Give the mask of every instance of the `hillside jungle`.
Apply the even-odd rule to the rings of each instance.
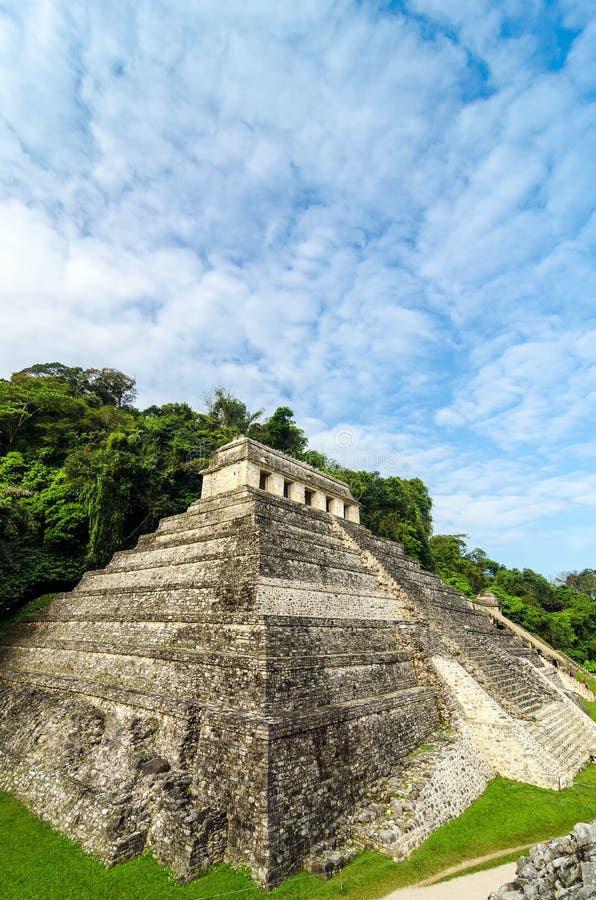
[[[241,432],[345,480],[362,505],[362,522],[378,535],[401,542],[408,554],[472,599],[484,588],[495,592],[506,615],[592,671],[596,671],[596,569],[564,573],[553,583],[531,569],[508,569],[478,548],[468,549],[464,535],[432,535],[432,501],[424,484],[419,478],[381,477],[378,472],[352,471],[308,447],[307,438],[288,407],[281,407],[262,422],[262,411],[250,413],[243,401],[217,388],[200,413],[185,403],[170,403],[141,410],[135,408],[135,379],[113,369],[84,369],[55,363],[33,365],[0,382],[0,618],[5,618],[35,596],[72,588],[86,569],[105,566],[115,550],[133,546],[142,533],[154,530],[162,517],[181,512],[201,494],[201,470],[219,447]]]

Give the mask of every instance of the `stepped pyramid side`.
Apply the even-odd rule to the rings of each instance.
[[[275,799],[275,827],[271,833],[273,879],[282,875],[287,848],[292,847],[296,859],[302,859],[314,843],[332,833],[337,820],[350,811],[372,781],[399,769],[405,757],[439,725],[438,702],[428,684],[420,684],[420,671],[426,667],[422,655],[403,630],[404,612],[395,598],[362,565],[358,555],[334,530],[328,513],[289,506],[287,500],[264,496],[257,503],[257,519],[261,521],[261,574],[257,595],[257,608],[266,618],[269,662],[267,710],[275,718],[270,731],[270,796]]]
[[[417,611],[418,619],[409,629],[415,642],[424,649],[447,684],[460,709],[461,719],[471,733],[479,750],[497,773],[548,788],[561,788],[570,784],[576,772],[589,762],[596,745],[596,726],[578,707],[574,699],[553,681],[553,667],[511,631],[499,629],[486,610],[473,606],[466,598],[406,557],[400,547],[348,522],[340,522],[340,526],[354,543],[377,562],[385,574],[405,592]]]
[[[267,745],[258,730],[265,694],[266,664],[263,618],[254,614],[259,551],[253,499],[245,490],[232,497],[207,501],[200,507],[163,521],[156,533],[141,540],[137,549],[117,555],[104,570],[88,573],[73,592],[55,600],[39,618],[18,628],[2,651],[2,711],[0,715],[1,785],[24,799],[34,810],[108,863],[135,856],[147,846],[183,876],[192,877],[201,866],[229,855],[260,866],[267,843]],[[192,783],[212,771],[216,777],[227,766],[234,776],[219,780],[221,799],[214,808],[210,797],[197,798]]]
[[[243,437],[222,448],[205,474],[204,495],[183,514],[166,519],[133,550],[117,553],[104,569],[86,574],[75,590],[56,599],[40,616],[15,628],[0,648],[0,785],[22,798],[38,813],[110,864],[149,849],[185,880],[220,859],[250,866],[256,879],[270,886],[300,866],[313,847],[334,838],[373,786],[400,775],[410,753],[434,735],[442,722],[452,724],[451,742],[429,762],[429,809],[417,807],[415,827],[405,822],[400,847],[407,849],[475,798],[495,771],[556,787],[583,764],[590,735],[586,717],[540,672],[538,660],[527,655],[516,638],[498,632],[487,615],[405,556],[400,546],[377,538],[358,524],[358,507],[345,484]],[[398,853],[375,833],[369,845]],[[493,744],[507,749],[499,758]]]
[[[250,865],[258,880],[270,884],[299,866],[313,843],[331,833],[336,822],[364,793],[370,780],[388,774],[440,721],[433,689],[419,683],[420,653],[403,630],[404,610],[335,531],[327,507],[356,516],[357,507],[344,484],[316,476],[311,491],[321,493],[326,506],[302,505],[280,493],[276,496],[257,486],[226,481],[183,514],[164,520],[154,534],[142,538],[134,550],[118,553],[103,570],[87,573],[75,590],[58,598],[38,618],[16,627],[1,651],[0,784],[26,800],[33,809],[109,863],[130,857],[147,847],[184,878],[194,877],[202,867],[220,859]]]

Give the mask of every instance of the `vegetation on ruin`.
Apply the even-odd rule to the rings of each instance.
[[[205,402],[205,410],[199,413],[185,403],[169,403],[140,410],[134,407],[135,380],[117,370],[69,367],[57,362],[30,366],[0,382],[0,619],[37,595],[71,588],[87,568],[103,567],[115,550],[134,546],[140,534],[154,530],[161,517],[181,512],[201,493],[200,471],[218,448],[241,432],[303,460],[347,482],[354,496],[362,503],[362,522],[376,534],[402,543],[407,553],[472,599],[484,587],[498,595],[505,614],[577,661],[596,671],[596,569],[565,573],[556,585],[531,570],[507,569],[478,549],[467,550],[464,535],[432,535],[432,500],[420,478],[381,477],[378,472],[348,470],[309,446],[289,407],[280,407],[262,422],[263,411],[250,412],[242,401],[220,388]]]
[[[445,581],[473,600],[483,588],[497,595],[502,613],[555,648],[560,650],[589,670],[596,671],[596,569],[562,573],[554,584],[530,569],[509,569],[488,557],[484,551],[478,548],[468,551],[464,535],[435,535],[429,541],[435,569]]]
[[[582,701],[582,704],[587,714],[596,722],[596,701]],[[588,678],[588,684],[592,692],[592,693],[596,695],[596,678]]]
[[[561,792],[551,791],[499,778],[490,783],[483,795],[458,818],[441,827],[402,864],[375,853],[365,852],[329,881],[303,873],[297,874],[269,893],[256,886],[245,873],[223,865],[215,867],[193,883],[180,886],[149,854],[107,870],[63,835],[51,829],[12,797],[0,792],[0,858],[3,862],[2,895],[5,900],[22,900],[41,897],[68,900],[105,897],[150,900],[154,898],[188,898],[242,897],[301,898],[311,900],[329,897],[346,897],[352,900],[373,900],[399,887],[421,881],[460,863],[500,851],[504,854],[486,865],[496,865],[508,859],[507,850],[567,833],[579,821],[588,821],[593,817],[596,785],[596,767],[594,763],[578,775],[573,786]]]

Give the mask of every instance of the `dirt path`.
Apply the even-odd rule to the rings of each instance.
[[[465,861],[457,865],[446,869],[418,883],[416,886],[421,887],[434,884],[449,876],[458,872],[462,872],[489,861],[507,856],[516,853],[521,853],[535,845],[533,843],[522,845],[502,850],[480,857]]]
[[[451,881],[438,884],[444,878],[470,869],[478,865],[514,854],[520,854],[532,847],[532,843],[497,851],[483,856],[468,860],[439,872],[415,885],[397,890],[385,896],[384,900],[469,900],[481,900],[513,878],[515,873],[515,862],[509,863],[476,873],[462,876]]]
[[[504,884],[514,879],[516,863],[508,863],[498,867],[459,877],[449,881],[431,885],[410,887],[400,889],[386,896],[385,900],[485,900],[491,892],[496,891]]]

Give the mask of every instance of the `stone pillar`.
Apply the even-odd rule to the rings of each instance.
[[[305,485],[297,482],[291,484],[289,492],[289,498],[294,501],[300,503],[305,504]]]
[[[346,520],[360,524],[360,510],[359,506],[350,504],[345,506],[345,516]]]
[[[244,475],[246,484],[252,487],[258,488],[260,483],[260,467],[251,461],[246,460],[246,466]]]
[[[344,516],[344,502],[336,498],[331,498],[329,512],[335,516],[343,518]]]
[[[269,476],[267,482],[267,490],[272,494],[283,497],[284,495],[284,476],[273,471]]]
[[[203,477],[202,487],[201,492],[201,499],[206,499],[212,496],[213,492],[214,483],[214,479],[212,474],[208,474]]]
[[[322,491],[315,490],[313,493],[311,506],[316,509],[326,511],[326,496]]]

